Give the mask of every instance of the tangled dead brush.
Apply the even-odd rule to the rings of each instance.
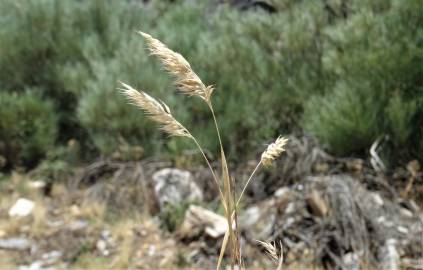
[[[239,268],[245,268],[242,260],[239,239],[239,231],[237,227],[237,214],[238,206],[247,187],[258,169],[262,166],[268,166],[283,152],[287,139],[279,136],[274,143],[270,144],[262,154],[259,162],[244,185],[241,193],[238,196],[235,191],[235,180],[230,176],[217,120],[213,108],[212,102],[213,86],[206,86],[192,69],[188,61],[180,54],[173,51],[161,42],[150,35],[142,32],[138,32],[145,39],[151,54],[155,56],[160,60],[166,71],[172,75],[175,80],[174,84],[179,91],[184,94],[201,98],[206,104],[211,112],[220,145],[221,167],[221,177],[218,177],[209,160],[205,154],[201,145],[185,126],[175,119],[171,112],[170,108],[163,102],[159,101],[142,91],[136,90],[126,83],[121,82],[121,90],[131,103],[142,109],[151,119],[161,125],[161,129],[166,133],[172,136],[176,136],[185,137],[191,139],[199,149],[213,176],[214,181],[218,188],[222,204],[225,210],[225,214],[228,224],[228,228],[224,237],[217,265],[217,269],[219,269],[228,244],[229,246],[232,270],[236,264]],[[281,266],[282,262],[280,259],[279,270]]]

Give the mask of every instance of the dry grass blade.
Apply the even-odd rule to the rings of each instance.
[[[132,103],[140,108],[145,111],[150,118],[161,125],[161,129],[170,135],[175,136],[179,136],[192,138],[191,134],[190,134],[186,128],[173,117],[168,106],[164,103],[158,101],[144,92],[136,90],[130,86],[126,84],[121,82],[123,88],[121,89],[123,93],[130,101]]]
[[[261,161],[260,162],[265,166],[267,166],[271,164],[281,153],[285,151],[284,147],[288,141],[289,140],[283,137],[278,137],[274,143],[270,144],[267,148],[263,153],[261,157]]]
[[[193,96],[198,96],[205,100],[208,104],[210,101],[211,95],[214,89],[211,85],[206,87],[199,77],[192,69],[190,65],[186,59],[180,54],[171,50],[165,45],[160,41],[154,38],[150,35],[142,32],[137,32],[144,37],[148,45],[151,54],[157,56],[160,60],[166,70],[170,73],[175,76],[176,80],[175,84],[178,89],[182,92],[188,95]]]
[[[226,232],[225,233],[221,247],[220,252],[216,269],[219,270],[220,268],[221,263],[226,249],[229,237],[230,230],[228,224],[228,228]]]
[[[229,237],[231,256],[231,268],[239,262],[239,248],[237,236],[234,232],[234,225],[236,225],[236,219],[235,221],[236,214],[235,210],[234,203],[233,191],[229,174],[226,158],[224,154],[223,149],[221,149],[222,174],[225,201],[226,203],[226,216],[228,223]]]

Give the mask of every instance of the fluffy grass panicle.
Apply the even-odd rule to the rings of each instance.
[[[154,38],[150,35],[142,32],[137,32],[144,37],[148,45],[148,47],[152,55],[154,55],[158,57],[166,70],[176,78],[175,85],[182,93],[192,96],[198,96],[205,100],[209,104],[212,93],[214,89],[212,86],[205,86],[199,77],[192,69],[190,65],[186,59],[180,54],[170,49],[160,41]]]
[[[173,117],[169,108],[164,102],[160,102],[144,92],[136,90],[130,86],[126,84],[121,82],[123,94],[130,100],[130,102],[137,106],[146,112],[149,117],[154,121],[160,124],[163,131],[172,136],[176,136],[187,137],[191,138],[191,136],[187,129]]]
[[[276,158],[280,156],[281,153],[285,151],[284,145],[285,146],[288,140],[289,139],[287,139],[283,137],[278,137],[275,142],[270,144],[267,148],[262,154],[261,159],[261,163],[265,166],[269,166]]]

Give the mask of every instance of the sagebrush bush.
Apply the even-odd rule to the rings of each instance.
[[[63,76],[62,65],[65,65],[66,70],[73,66],[79,67],[90,60],[113,57],[115,51],[125,40],[121,30],[131,31],[135,25],[141,24],[146,16],[139,16],[140,7],[131,1],[126,2],[93,0],[94,1],[66,1],[44,0],[15,1],[1,0],[0,5],[1,22],[3,26],[0,32],[0,63],[2,67],[0,78],[4,86],[4,90],[12,90],[21,89],[25,86],[30,86],[42,84],[47,86],[41,90],[52,95],[58,95],[58,102],[63,102],[59,95],[68,91],[80,91],[68,86],[66,81],[62,81]],[[118,15],[125,14],[125,19]]]
[[[40,95],[49,99],[54,103],[59,122],[59,136],[60,142],[65,143],[70,139],[76,138],[85,147],[91,150],[90,144],[94,141],[96,145],[100,145],[95,136],[91,138],[93,128],[87,128],[77,115],[78,103],[84,103],[85,93],[96,88],[93,84],[103,73],[100,66],[105,66],[112,62],[119,49],[127,47],[129,42],[122,34],[133,30],[135,26],[143,24],[149,13],[144,11],[141,5],[133,1],[63,1],[45,0],[15,1],[1,0],[0,5],[0,19],[4,27],[0,30],[0,65],[3,69],[0,73],[0,82],[4,91],[13,92],[18,92],[27,87],[35,87]],[[111,125],[118,126],[120,124],[109,118]],[[105,154],[110,153],[99,147],[100,152]],[[90,117],[103,117],[103,114],[96,114]],[[129,50],[126,58],[131,57]],[[105,133],[103,140],[108,137]],[[98,83],[98,87],[104,87]],[[109,148],[116,146],[112,144]]]
[[[44,157],[47,151],[53,147],[55,143],[57,127],[57,121],[52,103],[44,100],[40,98],[35,89],[31,89],[19,94],[15,93],[0,92],[0,155],[6,159],[6,169],[15,166],[25,166],[29,167],[33,166],[38,162],[40,158]]]
[[[413,119],[417,114],[417,101],[415,100],[404,101],[399,95],[394,94],[389,100],[387,105],[385,114],[386,116],[386,122],[388,129],[393,138],[393,141],[399,146],[406,145],[412,133],[417,131],[413,125]]]
[[[332,149],[335,153],[343,155],[349,153],[359,152],[367,147],[376,139],[383,127],[379,121],[378,116],[383,111],[383,107],[381,107],[377,96],[372,95],[368,90],[365,83],[351,88],[348,84],[339,83],[330,94],[311,98],[307,105],[304,117],[304,125],[307,130],[310,130]]]
[[[142,79],[145,79],[143,86],[149,88],[165,89],[166,77],[153,76],[151,68],[147,68],[143,65],[143,61],[145,53],[143,48],[133,49],[126,47],[121,52],[131,52],[131,54],[123,53],[116,54],[122,56],[120,62],[115,59],[99,62],[92,65],[96,75],[86,82],[85,88],[80,98],[77,111],[77,116],[81,124],[88,132],[93,142],[102,155],[109,155],[118,149],[119,145],[125,144],[142,146],[150,154],[162,147],[156,142],[159,141],[158,133],[151,128],[151,123],[142,118],[140,118],[135,109],[124,105],[122,97],[116,89],[116,85],[119,80],[123,78],[132,79],[136,82]],[[132,70],[137,67],[142,72],[135,74]]]
[[[347,19],[325,29],[326,41],[327,46],[323,55],[323,68],[334,81],[333,86],[327,85],[324,95],[313,95],[305,106],[306,110],[303,119],[303,127],[324,141],[333,152],[345,155],[360,151],[368,150],[378,136],[389,135],[392,157],[399,158],[407,151],[406,159],[420,155],[413,145],[418,145],[422,134],[421,125],[423,97],[418,89],[421,84],[423,57],[421,44],[422,39],[418,29],[423,25],[423,8],[417,1],[385,1],[384,3],[366,2],[355,3]],[[408,151],[402,150],[408,147]]]

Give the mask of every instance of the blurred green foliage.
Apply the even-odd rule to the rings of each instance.
[[[164,206],[162,210],[159,214],[158,216],[160,221],[160,226],[170,232],[173,232],[177,230],[182,224],[185,218],[185,214],[189,207],[193,202],[189,202],[185,201],[180,203],[174,204],[168,204]]]
[[[5,168],[9,168],[13,166],[33,166],[36,161],[44,157],[47,150],[51,149],[54,145],[56,134],[56,122],[55,112],[51,103],[47,101],[42,100],[36,92],[36,88],[22,93],[16,93],[0,92],[0,153],[6,159]]]
[[[151,1],[145,5],[138,1],[119,1],[97,0],[86,1],[30,0],[0,0],[0,68],[1,104],[19,103],[21,106],[9,105],[0,107],[0,153],[14,164],[34,165],[42,158],[45,147],[55,145],[59,147],[74,139],[80,146],[81,158],[89,159],[99,155],[110,156],[123,146],[143,146],[146,155],[170,153],[174,158],[193,145],[183,139],[167,138],[136,109],[128,105],[117,89],[119,80],[133,85],[168,103],[176,117],[213,153],[218,149],[215,133],[208,110],[200,101],[175,94],[168,77],[145,49],[145,43],[133,30],[148,32],[185,56],[206,84],[216,84],[214,104],[230,156],[236,161],[262,150],[262,144],[280,134],[305,131],[316,135],[332,152],[343,155],[364,152],[379,135],[390,135],[393,158],[423,158],[423,102],[422,85],[423,5],[417,0],[296,1],[292,0],[273,1],[278,11],[271,14],[258,10],[241,11],[226,5],[216,5],[215,1]],[[12,140],[23,124],[52,135],[40,141],[31,131],[21,140]],[[19,116],[16,110],[30,112],[35,105],[28,104],[31,96],[42,112]],[[38,124],[37,117],[45,119]]]
[[[352,12],[346,21],[329,26],[325,30],[327,45],[323,59],[324,68],[334,77],[335,84],[331,87],[327,87],[323,95],[311,99],[305,104],[304,127],[315,134],[335,152],[345,154],[366,150],[378,136],[389,135],[393,150],[410,158],[418,156],[423,158],[422,149],[417,147],[422,140],[423,100],[422,84],[423,72],[423,6],[417,1],[381,1],[369,2],[358,1],[352,8],[358,12]]]

